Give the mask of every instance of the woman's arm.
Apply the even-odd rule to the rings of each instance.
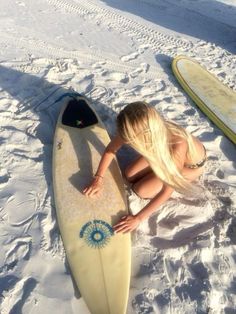
[[[138,214],[134,215],[130,215],[122,217],[121,221],[117,224],[114,227],[115,232],[119,233],[120,232],[124,233],[134,231],[132,230],[136,229],[139,224],[146,219],[153,213],[165,202],[169,199],[174,190],[172,187],[168,186],[163,186],[163,187],[162,191],[149,202]]]
[[[106,148],[101,158],[98,168],[90,185],[83,190],[83,193],[87,196],[93,196],[99,193],[102,187],[102,184],[103,178],[107,169],[111,163],[116,153],[124,143],[123,142],[121,138],[117,135],[110,142]]]
[[[137,219],[141,222],[146,219],[153,213],[163,204],[169,199],[174,190],[172,187],[165,185],[164,184],[163,188],[160,193],[151,200],[139,213],[135,215]]]
[[[134,215],[130,215],[122,217],[121,221],[113,227],[116,233],[120,232],[124,233],[126,232],[130,232],[137,228],[140,223],[146,219],[153,213],[158,210],[159,207],[167,201],[170,197],[174,190],[173,188],[163,183],[163,188],[138,214]],[[184,164],[187,148],[187,143],[183,142],[179,142],[181,143],[175,145],[173,153],[174,153],[174,158],[177,166],[181,173],[183,170]]]

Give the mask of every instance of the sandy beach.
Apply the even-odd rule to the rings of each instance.
[[[208,159],[205,172],[198,183],[202,191],[198,198],[192,198],[176,193],[132,234],[132,271],[129,302],[126,314],[206,314],[232,314],[236,312],[236,147],[195,105],[178,84],[171,70],[171,59],[180,54],[194,58],[225,84],[236,92],[236,0],[170,0],[166,1],[156,0],[37,0],[0,0],[1,7],[0,14],[0,160],[0,314],[52,314],[89,314],[88,310],[78,290],[73,284],[56,219],[52,182],[52,146],[56,122],[66,94],[76,91],[88,98],[106,126],[111,137],[115,135],[115,120],[118,113],[129,102],[144,100],[156,108],[165,118],[174,120],[200,139],[207,149]],[[140,199],[127,187],[127,195],[131,213],[137,213],[147,202]],[[122,171],[133,158],[133,152],[123,147],[117,155]]]

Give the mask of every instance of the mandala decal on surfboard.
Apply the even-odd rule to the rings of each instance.
[[[111,226],[106,222],[102,220],[95,220],[87,222],[81,229],[80,232],[80,238],[83,238],[87,244],[89,246],[93,248],[102,248],[106,246],[110,240],[111,236],[113,236],[114,232],[112,226]]]

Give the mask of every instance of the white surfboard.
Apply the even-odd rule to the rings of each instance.
[[[114,234],[112,226],[118,222],[122,216],[128,213],[126,198],[121,174],[116,160],[113,161],[104,178],[104,188],[101,195],[97,198],[90,198],[83,195],[82,191],[89,183],[98,166],[102,153],[110,140],[107,132],[85,98],[79,96],[73,99],[69,98],[66,102],[59,117],[55,133],[53,155],[53,175],[54,195],[59,226],[71,272],[86,303],[92,314],[122,314],[126,313],[129,291],[131,260],[131,245],[130,234]]]

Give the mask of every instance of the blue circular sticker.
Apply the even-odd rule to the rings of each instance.
[[[88,245],[89,246],[93,248],[102,248],[106,246],[110,240],[111,236],[113,236],[114,232],[112,227],[106,222],[102,220],[94,220],[86,223],[81,229],[80,234],[80,238],[83,238]]]

